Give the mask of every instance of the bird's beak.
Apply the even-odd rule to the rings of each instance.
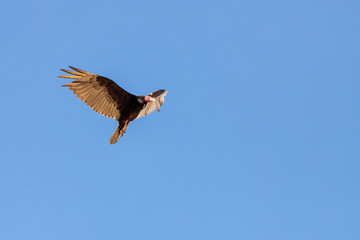
[[[154,102],[155,100],[153,97],[149,96],[145,96],[145,101],[148,102]]]

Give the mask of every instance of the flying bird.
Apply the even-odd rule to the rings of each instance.
[[[158,90],[145,96],[137,96],[128,92],[122,88],[113,81],[105,77],[91,73],[85,71],[74,67],[68,66],[75,71],[62,69],[61,70],[72,75],[57,76],[61,78],[65,78],[74,79],[74,81],[68,84],[63,85],[61,86],[68,87],[83,101],[95,111],[107,117],[115,119],[119,122],[119,125],[112,137],[110,139],[110,144],[115,144],[123,135],[126,131],[131,121],[147,115],[151,113],[156,109],[160,112],[160,108],[164,103],[164,98],[167,94],[167,90]]]

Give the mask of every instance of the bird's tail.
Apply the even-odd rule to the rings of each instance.
[[[110,144],[115,144],[123,135],[126,131],[128,127],[128,124],[126,124],[122,123],[124,124],[119,124],[119,125],[115,132],[110,139]]]

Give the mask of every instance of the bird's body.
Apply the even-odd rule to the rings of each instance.
[[[164,102],[164,98],[167,94],[167,90],[158,90],[146,96],[137,96],[127,92],[110,79],[72,67],[69,67],[76,71],[60,69],[63,71],[73,75],[58,76],[64,78],[77,79],[72,82],[63,86],[68,87],[82,100],[95,111],[107,117],[116,119],[119,123],[119,126],[110,140],[111,145],[115,143],[124,135],[130,122],[136,119],[149,114],[156,109],[159,111]]]

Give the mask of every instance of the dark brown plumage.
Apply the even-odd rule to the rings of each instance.
[[[128,92],[119,86],[113,81],[105,77],[94,74],[69,66],[71,68],[76,71],[61,69],[63,71],[73,75],[64,75],[59,77],[63,78],[76,79],[72,82],[61,86],[68,87],[83,101],[95,111],[107,117],[116,119],[119,123],[119,126],[111,138],[109,143],[113,144],[117,142],[123,135],[126,131],[130,122],[143,116],[145,116],[151,113],[156,109],[160,112],[160,108],[164,103],[164,98],[167,94],[167,90],[158,90],[146,96],[137,96]]]

